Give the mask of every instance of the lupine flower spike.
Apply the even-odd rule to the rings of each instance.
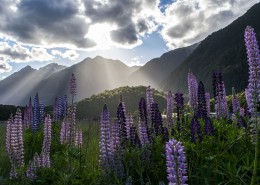
[[[174,139],[172,139],[166,143],[165,150],[166,156],[166,160],[167,174],[168,172],[167,178],[169,182],[169,185],[187,185],[188,178],[187,174],[187,170],[186,157],[182,143]]]

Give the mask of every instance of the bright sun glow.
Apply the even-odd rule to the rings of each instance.
[[[110,31],[117,29],[115,28],[117,27],[108,24],[102,23],[104,24],[95,24],[91,26],[90,25],[89,31],[86,36],[87,37],[95,41],[97,45],[95,49],[110,49],[110,48],[113,44],[110,37]]]

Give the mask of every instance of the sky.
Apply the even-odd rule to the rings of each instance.
[[[0,7],[0,80],[28,65],[37,69],[51,63],[56,63],[66,66],[70,66],[79,62],[88,57],[92,58],[98,55],[112,59],[119,59],[128,66],[143,65],[153,58],[161,56],[165,52],[178,48],[188,46],[201,41],[213,32],[218,30],[226,26],[243,14],[259,0],[1,0]]]

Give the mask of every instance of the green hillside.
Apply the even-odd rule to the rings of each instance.
[[[116,116],[116,112],[118,103],[119,103],[120,95],[124,96],[123,97],[123,101],[125,102],[127,111],[129,114],[129,112],[135,115],[135,116],[138,115],[138,107],[139,101],[141,97],[145,97],[146,89],[146,87],[142,86],[132,87],[127,86],[123,87],[117,88],[113,90],[107,90],[97,95],[94,95],[89,98],[87,98],[77,103],[77,118],[80,119],[98,119],[100,115],[100,113],[104,104],[107,104],[112,118]],[[154,98],[155,100],[159,105],[160,110],[163,111],[166,106],[166,103],[165,94],[156,90],[154,94]]]
[[[181,92],[188,93],[187,80],[187,75],[190,69],[197,77],[197,78],[203,82],[207,91],[212,91],[212,71],[217,70],[222,72],[226,88],[228,94],[231,94],[231,90],[233,86],[236,88],[237,92],[243,91],[248,83],[248,65],[246,57],[246,50],[244,40],[244,32],[247,25],[252,26],[256,32],[258,41],[260,41],[260,23],[259,19],[260,15],[260,2],[250,9],[242,16],[226,27],[210,35],[204,40],[200,44],[186,60],[176,69],[175,69],[167,79],[163,81],[162,86],[165,90],[171,89],[175,90],[179,88]]]

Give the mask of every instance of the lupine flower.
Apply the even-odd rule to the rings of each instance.
[[[186,185],[188,180],[187,171],[186,157],[182,143],[174,139],[172,139],[166,143],[165,148],[166,160],[167,174],[168,172],[167,178],[169,182],[170,185]]]
[[[71,105],[68,109],[68,114],[67,123],[68,121],[67,126],[66,133],[70,135],[65,137],[70,138],[71,141],[74,141],[75,137],[76,125],[76,104]]]
[[[192,119],[190,126],[191,132],[191,136],[192,142],[196,143],[197,142],[201,142],[202,140],[201,126],[199,121],[198,120],[197,116],[195,115]]]
[[[140,143],[142,147],[143,148],[149,144],[150,143],[148,133],[148,129],[146,124],[144,124],[140,119],[139,123],[138,128],[139,126],[139,135]]]
[[[126,127],[127,135],[127,139],[130,139],[130,128],[133,127],[134,121],[133,122],[133,117],[134,116],[130,115],[126,117]]]
[[[195,112],[197,108],[198,96],[197,98],[198,94],[198,85],[196,77],[192,72],[189,72],[188,75],[188,85],[189,95],[190,103],[190,107],[193,112]]]
[[[65,95],[63,96],[62,109],[62,118],[65,118],[67,116],[67,112],[68,102],[67,95]]]
[[[167,95],[167,105],[166,116],[166,120],[168,128],[171,128],[173,125],[173,120],[172,116],[173,110],[173,95],[171,91],[169,91]]]
[[[161,129],[162,137],[163,141],[169,141],[169,132],[167,127],[163,127],[161,128],[162,130]]]
[[[113,124],[112,123],[110,146],[109,156],[110,158],[110,163],[114,172],[114,174],[118,177],[123,177],[124,175],[124,169],[122,160],[122,154],[121,139],[122,135],[120,133],[120,128],[122,125],[117,121],[119,120],[115,120]]]
[[[126,121],[126,117],[122,102],[120,102],[117,109],[117,116],[118,122],[120,125],[120,130],[121,138],[122,142],[126,141],[127,137],[127,132]]]
[[[40,116],[39,101],[39,97],[37,92],[36,95],[34,99],[34,102],[33,115],[32,131],[35,132],[37,132],[39,129],[40,120]]]
[[[221,117],[220,116],[220,112],[221,102],[223,96],[222,81],[223,81],[222,78],[222,73],[218,72],[214,72],[212,76],[213,80],[213,93],[215,101],[215,109],[217,118]]]
[[[154,91],[149,85],[146,90],[146,108],[147,112],[148,116],[147,114],[147,120],[148,118],[150,122],[151,114],[150,116],[151,105],[154,101],[153,94],[154,92],[152,91]]]
[[[63,109],[63,97],[58,97],[58,119],[61,120],[63,119],[63,111],[62,113]]]
[[[146,100],[143,98],[141,98],[139,102],[139,117],[142,122],[147,125],[148,125],[147,117],[147,113]]]
[[[110,146],[110,115],[108,110],[106,104],[105,104],[102,111],[100,119],[100,141],[99,145],[100,149],[100,158],[99,162],[101,167],[102,167],[106,170],[109,170],[110,168],[110,162],[109,160],[111,155]]]
[[[17,109],[16,115],[14,120],[11,114],[11,118],[7,121],[6,141],[6,146],[8,154],[10,159],[11,165],[10,179],[18,177],[17,176],[17,174],[16,169],[24,166],[24,153],[23,136],[22,121],[22,117],[20,109]]]
[[[72,75],[70,79],[70,93],[72,96],[72,105],[74,101],[74,99],[75,95],[76,97],[77,90],[76,79],[74,74],[72,72]]]
[[[251,119],[252,123],[250,126],[250,130],[252,143],[256,143],[256,149],[254,150],[257,150],[257,145],[259,134],[259,123],[256,119],[257,115],[257,104],[259,104],[260,100],[260,55],[259,46],[256,37],[256,35],[253,28],[249,26],[247,26],[245,30],[245,43],[247,52],[247,56],[249,67],[249,79],[247,89],[245,93],[246,93],[246,97],[247,101],[248,109],[251,115]],[[252,173],[256,174],[257,168],[255,164],[254,172]],[[254,175],[254,179],[255,177],[257,175]]]
[[[58,121],[58,99],[56,95],[53,109],[53,119],[54,121]]]
[[[205,96],[205,92],[204,85],[200,80],[198,88],[198,107],[197,114],[198,118],[203,118],[204,120],[207,116],[207,110]]]
[[[40,101],[39,104],[40,118],[40,122],[43,122],[44,120],[44,102],[42,101]]]
[[[82,130],[80,129],[76,129],[75,140],[74,141],[75,147],[81,148],[82,146]]]
[[[154,132],[156,136],[160,133],[159,132],[161,129],[163,125],[162,118],[161,114],[159,110],[158,105],[156,102],[153,102],[151,106],[151,121],[152,125],[150,125],[154,128]]]
[[[205,96],[206,106],[207,113],[207,117],[210,117],[210,93],[209,92],[205,92]]]
[[[212,122],[210,118],[208,117],[207,116],[204,120],[204,131],[205,135],[213,135],[214,133],[214,127]]]
[[[180,123],[181,121],[184,122],[184,111],[183,113],[184,107],[184,101],[183,94],[178,92],[179,93],[175,93],[175,102],[177,114],[177,128],[179,132],[180,130]]]
[[[50,163],[50,156],[51,140],[51,122],[50,115],[47,115],[46,119],[45,117],[44,132],[44,138],[42,147],[42,151],[41,155],[42,159],[42,167],[46,167],[49,168],[51,164]]]
[[[222,97],[220,97],[220,116],[223,117],[227,117],[228,115],[228,109],[226,97],[226,92],[224,83],[222,80],[221,84],[222,88]]]
[[[244,127],[242,128],[247,128],[247,124],[243,116],[240,115],[237,121],[238,127],[239,128]]]
[[[62,122],[60,134],[60,140],[61,144],[69,144],[71,139],[71,127],[70,123],[66,117]]]
[[[17,137],[18,145],[17,158],[17,162],[19,167],[23,167],[24,165],[24,152],[23,137],[22,120],[22,114],[19,108],[18,108],[15,116],[14,123],[16,125],[17,129]]]
[[[26,171],[26,177],[30,180],[32,181],[36,179],[37,175],[36,177],[36,171],[37,169],[33,161],[30,161],[28,167]]]

